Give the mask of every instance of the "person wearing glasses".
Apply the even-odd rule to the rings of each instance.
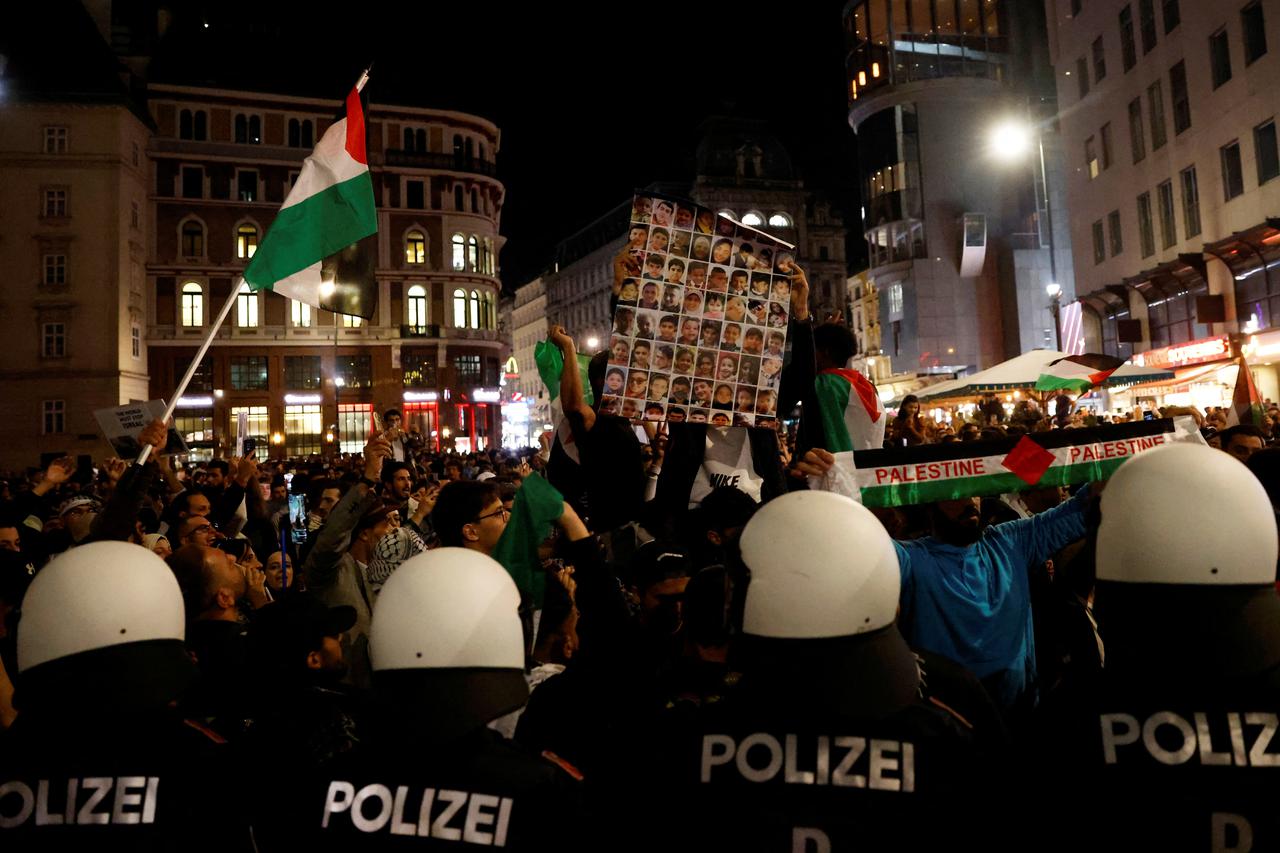
[[[176,537],[180,547],[190,545],[195,545],[205,547],[212,547],[222,537],[215,524],[204,515],[193,515],[183,518],[178,524],[176,530]]]
[[[511,514],[504,506],[497,485],[487,481],[464,481],[448,483],[441,491],[431,515],[431,522],[443,546],[468,548],[490,556],[506,526]]]

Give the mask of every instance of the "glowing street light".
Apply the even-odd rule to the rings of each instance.
[[[599,344],[599,339],[593,336],[586,339],[586,344],[588,349],[594,352],[598,348]]]
[[[1034,134],[1031,128],[1025,123],[1011,120],[1000,123],[991,131],[990,144],[992,152],[997,158],[1008,161],[1020,159],[1026,155],[1031,148]]]

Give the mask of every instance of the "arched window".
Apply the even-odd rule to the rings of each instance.
[[[200,110],[194,112],[194,131],[193,136],[194,140],[201,141],[207,140],[208,136],[207,121],[207,112]]]
[[[452,268],[456,271],[461,271],[465,270],[465,243],[463,235],[459,233],[452,234]]]
[[[792,220],[786,213],[780,212],[776,212],[769,217],[768,223],[771,227],[780,228],[788,228],[792,227]]]
[[[314,126],[312,120],[302,120],[301,147],[306,148],[312,148],[314,145]]]
[[[256,226],[247,223],[238,226],[236,238],[236,253],[238,258],[243,259],[252,258],[257,248],[259,240],[259,233]]]
[[[471,212],[475,213],[479,213],[479,197],[477,189],[472,188],[470,194]]]
[[[461,161],[464,153],[464,149],[461,135],[455,134],[453,138],[453,154],[456,161]]]
[[[478,239],[475,235],[471,235],[468,240],[469,254],[469,269],[472,271],[479,271]]]
[[[237,294],[237,325],[242,328],[256,328],[259,324],[259,296],[252,291],[247,282],[243,282]]]
[[[469,161],[474,159],[474,141],[470,138],[465,139],[465,158]]]
[[[427,296],[425,287],[421,285],[411,285],[407,292],[407,314],[408,324],[413,332],[417,334],[425,334],[425,328],[428,322],[427,307]]]
[[[461,185],[454,185],[454,202],[455,210],[460,212],[464,210],[464,192]]]
[[[758,227],[764,224],[764,220],[761,214],[756,211],[748,211],[743,217],[741,221],[745,224],[754,227]]]
[[[295,300],[291,300],[291,315],[293,326],[298,327],[306,328],[313,326],[313,319],[312,306],[307,303]]]
[[[236,114],[234,121],[234,138],[236,143],[246,143],[248,139],[248,117],[244,114]]]
[[[718,215],[727,216],[736,219],[736,215],[734,211],[726,208],[718,211]]]
[[[414,140],[413,129],[406,127],[403,131],[403,149],[407,152],[411,152],[415,150],[414,145]]]
[[[480,328],[480,305],[479,294],[475,289],[470,292],[470,328]]]
[[[205,255],[204,242],[205,231],[202,224],[196,220],[188,220],[181,225],[181,253],[184,257],[195,258],[201,258]]]
[[[479,257],[480,263],[476,271],[488,274],[488,243],[487,239],[482,239],[479,244],[480,258]]]
[[[289,147],[301,147],[301,125],[298,119],[294,118],[290,118],[288,122],[287,131],[287,143]]]
[[[181,325],[190,328],[203,326],[203,289],[201,285],[195,282],[186,282],[182,288],[181,311]]]
[[[406,263],[411,264],[424,264],[426,252],[425,247],[425,237],[421,231],[415,229],[410,231],[406,234],[405,243],[405,255]]]
[[[179,138],[186,140],[193,139],[194,134],[193,129],[193,118],[191,110],[183,109],[179,115]]]
[[[261,144],[261,119],[258,115],[249,116],[248,129],[248,140],[249,144]]]
[[[494,314],[494,298],[493,294],[487,292],[483,294],[483,327],[487,329],[494,329],[496,325]]]
[[[486,273],[489,275],[494,275],[496,262],[492,238],[485,237],[484,240],[486,259]]]
[[[465,290],[460,289],[456,289],[453,293],[453,325],[457,328],[465,328],[467,325],[467,302]]]
[[[426,133],[425,129],[420,128],[415,131],[415,150],[421,153],[425,153],[427,149]]]
[[[480,142],[478,145],[478,159],[483,162],[485,158],[485,150],[484,143]]]

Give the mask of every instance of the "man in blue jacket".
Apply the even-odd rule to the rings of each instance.
[[[930,508],[933,534],[921,539],[895,543],[902,575],[900,626],[910,646],[941,654],[965,666],[981,679],[998,705],[1007,710],[1035,701],[1036,661],[1028,571],[1067,545],[1085,536],[1085,513],[1091,489],[1082,487],[1071,500],[1040,514],[982,529],[979,498],[939,502]],[[833,465],[834,457],[825,450],[814,449],[795,467],[804,474],[819,475]]]
[[[1071,500],[1038,515],[982,529],[978,498],[939,502],[931,508],[932,536],[896,544],[902,576],[900,621],[910,645],[944,655],[964,665],[981,679],[999,706],[1010,709],[1022,700],[1034,700],[1036,668],[1028,570],[1085,535],[1084,515],[1090,489],[1082,488]]]

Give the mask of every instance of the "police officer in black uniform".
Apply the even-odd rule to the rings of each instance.
[[[1132,458],[1115,473],[1103,494],[1097,539],[1095,608],[1105,652],[1103,673],[1045,710],[1038,752],[1032,754],[1032,768],[1041,771],[1038,802],[1053,801],[1054,815],[1028,808],[1040,826],[1056,826],[1045,848],[1255,851],[1280,849],[1280,604],[1276,591],[1277,532],[1273,511],[1264,489],[1246,467],[1220,451],[1194,445],[1171,445]]]
[[[251,849],[248,824],[226,762],[225,747],[218,736],[182,718],[169,706],[197,675],[184,647],[184,601],[172,572],[159,557],[141,546],[120,542],[98,542],[80,546],[56,558],[34,578],[24,598],[17,640],[16,721],[0,738],[0,851],[85,849],[145,851]]]
[[[528,698],[518,590],[506,571],[488,556],[466,549],[441,547],[408,559],[387,581],[375,607],[371,629],[375,714],[368,738],[356,751],[339,757],[320,773],[316,784],[306,784],[306,803],[288,822],[294,830],[288,849],[359,850],[575,849],[583,827],[574,770],[551,756],[530,754],[486,727],[487,723],[522,706]]]
[[[942,838],[951,842],[988,829],[983,817],[997,799],[989,778],[995,767],[985,759],[969,721],[932,695],[922,680],[919,662],[894,624],[900,589],[899,565],[891,540],[874,515],[849,498],[825,492],[795,492],[769,502],[752,518],[741,538],[742,558],[751,574],[745,600],[742,677],[737,689],[659,733],[655,747],[669,742],[655,774],[623,795],[647,803],[638,813],[656,815],[657,834],[636,847],[661,843],[666,849],[815,851],[924,848]]]

